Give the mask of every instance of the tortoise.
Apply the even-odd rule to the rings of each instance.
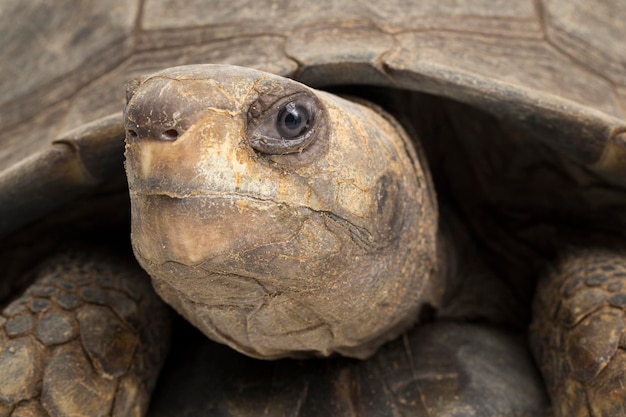
[[[0,415],[141,415],[147,411],[148,397],[165,356],[168,325],[167,310],[146,284],[144,272],[123,256],[129,254],[127,212],[132,214],[133,249],[161,297],[209,336],[251,356],[265,358],[342,355],[356,358],[259,363],[199,339],[196,333],[175,333],[180,344],[163,381],[150,415],[259,415],[388,415],[543,415],[547,403],[524,344],[526,331],[557,415],[623,415],[624,248],[623,209],[625,203],[623,142],[626,138],[625,6],[617,1],[454,2],[316,3],[300,11],[268,1],[248,5],[156,0],[148,2],[58,2],[54,5],[5,1],[0,27],[4,38],[1,119],[0,221],[4,298],[36,281],[3,309],[0,325]],[[65,246],[69,247],[31,271],[31,265]],[[125,137],[130,207],[123,167]],[[129,80],[124,111],[123,87]]]

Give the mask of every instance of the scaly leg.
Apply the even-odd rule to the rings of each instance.
[[[68,252],[50,259],[38,270],[36,282],[20,297],[4,308],[0,317],[0,416],[32,415],[41,416],[81,415],[98,416],[142,416],[146,413],[150,393],[167,352],[169,340],[169,311],[151,288],[148,277],[136,264],[109,254]]]
[[[601,250],[575,252],[564,258],[540,283],[535,303],[534,320],[531,326],[531,344],[551,394],[556,416],[603,416],[618,417],[626,414],[626,254]]]

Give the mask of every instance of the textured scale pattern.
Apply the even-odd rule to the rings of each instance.
[[[37,272],[36,282],[20,297],[3,309],[0,322],[0,416],[65,416],[69,415],[102,416],[139,416],[145,414],[151,392],[167,351],[169,338],[168,311],[152,290],[146,275],[137,266],[109,255],[69,252],[50,259]]]
[[[626,376],[623,371],[626,367],[626,257],[621,253],[599,250],[578,252],[567,257],[540,284],[535,305],[535,320],[531,327],[531,343],[556,407],[555,412],[557,416],[617,416],[626,414]]]

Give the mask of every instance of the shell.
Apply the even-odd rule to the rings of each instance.
[[[225,63],[250,67],[296,79],[316,88],[329,84],[371,84],[428,92],[471,104],[506,119],[523,124],[570,157],[622,181],[626,124],[626,24],[626,4],[619,0],[512,0],[442,3],[435,0],[412,2],[398,0],[386,2],[384,6],[358,2],[339,3],[328,0],[306,5],[306,11],[270,1],[247,3],[160,0],[125,2],[119,0],[97,1],[31,2],[28,6],[14,0],[5,2],[0,20],[4,48],[0,52],[3,75],[0,80],[0,144],[0,172],[0,206],[11,207],[3,198],[14,193],[28,195],[14,184],[31,168],[11,176],[11,168],[54,145],[65,133],[98,119],[121,111],[124,101],[120,92],[127,81],[139,75],[177,65],[196,63]],[[1,212],[3,230],[16,229],[19,217],[37,217],[43,213],[20,214],[37,203],[29,200],[9,212]],[[64,188],[78,188],[103,180],[89,172],[67,180]],[[60,168],[56,165],[28,182],[38,184]],[[120,160],[111,162],[111,171],[120,170]],[[119,155],[119,147],[111,146],[110,154]],[[97,155],[102,156],[106,151],[98,148]]]

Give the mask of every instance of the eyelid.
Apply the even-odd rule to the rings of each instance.
[[[302,92],[285,97],[277,101],[257,117],[250,117],[250,111],[249,116],[247,134],[249,142],[253,149],[260,153],[270,155],[279,155],[302,152],[314,139],[316,130],[315,124],[319,107],[318,100],[309,94]],[[302,134],[293,138],[284,139],[278,131],[277,124],[278,115],[290,104],[301,105],[306,108],[309,113],[310,125]],[[258,103],[254,103],[251,107],[258,105]]]

